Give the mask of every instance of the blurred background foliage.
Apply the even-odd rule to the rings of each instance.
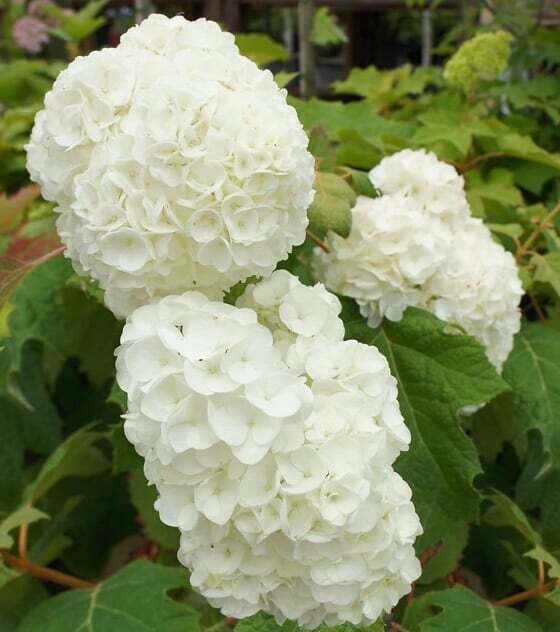
[[[125,440],[119,418],[126,405],[115,383],[113,354],[122,326],[102,305],[98,288],[73,274],[54,231],[54,210],[26,176],[24,148],[35,116],[56,75],[75,56],[118,41],[119,34],[152,9],[194,17],[204,14],[236,28],[239,48],[261,66],[271,68],[308,132],[317,167],[316,199],[310,211],[311,233],[320,239],[328,230],[348,233],[351,207],[357,194],[374,195],[366,173],[386,155],[407,147],[430,149],[463,174],[473,214],[484,219],[498,241],[516,256],[526,293],[522,305],[525,323],[501,380],[495,375],[491,392],[498,397],[455,431],[468,438],[464,475],[469,493],[442,507],[426,490],[413,488],[427,534],[417,543],[425,569],[412,598],[404,600],[384,625],[389,630],[541,630],[560,631],[560,561],[560,72],[560,6],[551,0],[438,1],[309,3],[255,2],[114,3],[98,0],[86,4],[0,0],[0,546],[5,564],[0,564],[0,630],[63,632],[80,629],[93,602],[90,592],[63,591],[98,581],[96,602],[117,610],[113,623],[89,627],[96,632],[146,629],[221,632],[234,627],[184,587],[184,572],[176,567],[177,533],[159,522],[152,507],[156,493],[145,485],[139,458]],[[309,265],[311,240],[294,251],[286,266],[308,283],[312,281]],[[279,628],[262,616],[237,624],[237,632],[272,632]],[[450,403],[460,407],[476,379],[464,366],[461,386]],[[415,332],[404,322],[402,335],[409,335],[409,355],[396,361],[406,363],[415,350]],[[37,566],[65,574],[59,582],[41,579]],[[458,425],[454,413],[438,421],[447,429]],[[135,602],[126,599],[127,582],[135,584]],[[453,380],[442,370],[425,379]],[[427,326],[444,338],[434,318]],[[155,607],[142,597],[156,595]],[[182,627],[166,627],[179,617]],[[307,11],[312,19],[301,29]],[[135,628],[126,620],[134,612]]]

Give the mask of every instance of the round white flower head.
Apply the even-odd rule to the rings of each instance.
[[[261,610],[273,614],[280,623],[289,618],[311,629],[322,622],[368,624],[393,607],[421,573],[412,543],[421,530],[408,487],[391,467],[398,453],[407,448],[411,437],[398,408],[396,383],[383,356],[373,347],[344,339],[338,300],[321,286],[305,287],[289,273],[279,271],[266,281],[248,287],[238,304],[253,304],[255,308],[224,305],[195,292],[166,298],[136,310],[126,322],[117,356],[118,380],[130,399],[124,432],[145,460],[145,474],[159,491],[156,508],[163,522],[181,529],[180,561],[192,571],[190,583],[227,616],[242,618]]]
[[[520,327],[519,303],[522,291],[514,260],[504,248],[493,241],[490,233],[480,220],[471,218],[463,187],[463,181],[450,166],[440,162],[434,156],[423,151],[405,150],[383,160],[370,174],[372,181],[384,194],[377,198],[359,197],[352,211],[352,229],[347,239],[330,232],[327,237],[328,253],[315,248],[313,263],[315,274],[331,290],[355,299],[362,314],[373,328],[385,317],[393,321],[399,321],[407,307],[414,306],[428,309],[447,322],[458,324],[485,346],[488,358],[499,371],[513,346],[513,337]]]
[[[118,46],[75,59],[59,76],[45,99],[45,109],[38,113],[27,151],[30,177],[41,185],[44,198],[58,203],[58,231],[76,270],[97,280],[106,292],[106,303],[120,317],[155,297],[197,288],[217,295],[251,275],[268,275],[305,236],[306,210],[312,200],[313,160],[307,149],[308,140],[292,107],[286,104],[286,91],[278,89],[271,74],[239,54],[232,35],[221,31],[215,22],[153,15],[123,35]]]

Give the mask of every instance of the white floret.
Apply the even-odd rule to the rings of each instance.
[[[181,17],[152,16],[123,35],[120,45],[77,58],[60,74],[45,99],[45,109],[38,113],[27,151],[30,177],[41,185],[44,197],[58,204],[58,232],[77,271],[97,279],[106,293],[106,303],[120,317],[154,297],[198,288],[216,297],[246,277],[267,275],[305,238],[306,210],[312,200],[313,160],[307,149],[308,140],[292,107],[286,104],[286,92],[277,87],[269,70],[262,70],[238,52],[232,35],[221,31],[218,25],[203,19],[191,22]]]

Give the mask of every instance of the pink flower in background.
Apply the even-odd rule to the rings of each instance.
[[[30,53],[38,53],[49,40],[46,25],[35,17],[25,16],[16,21],[13,26],[12,33],[17,45],[23,50]]]

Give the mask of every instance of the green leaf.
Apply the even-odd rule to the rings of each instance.
[[[305,629],[298,626],[295,622],[287,621],[282,625],[277,624],[271,616],[260,613],[251,617],[239,621],[235,627],[235,632],[304,632]],[[359,627],[348,623],[332,627],[329,627],[323,624],[315,628],[315,632],[384,632],[384,624],[380,621],[369,626],[363,627]]]
[[[50,63],[44,60],[17,59],[8,63],[0,63],[0,100],[7,108],[35,102],[43,97],[44,93],[50,89],[54,78],[62,68],[62,63]]]
[[[555,168],[556,170],[560,170],[560,156],[548,152],[536,144],[531,137],[513,133],[502,133],[496,137],[498,150],[510,156],[535,162]]]
[[[364,101],[350,103],[346,104],[338,101],[323,101],[315,98],[308,100],[300,100],[293,97],[288,100],[297,110],[300,120],[306,129],[310,130],[316,127],[322,127],[333,140],[337,140],[340,131],[350,129],[355,131],[366,140],[383,144],[387,152],[402,148],[409,140],[417,127],[415,123],[387,119],[377,114],[375,108],[371,103]],[[395,138],[399,141],[395,144]]]
[[[526,161],[518,161],[513,170],[515,181],[519,186],[533,194],[540,196],[546,183],[556,176],[558,171],[556,167],[549,166],[538,163]]]
[[[506,495],[496,490],[491,494],[485,497],[490,501],[492,505],[486,512],[483,518],[485,522],[493,526],[502,527],[509,527],[514,529],[520,533],[527,541],[536,546],[541,543],[541,539],[539,535],[532,526],[523,511]]]
[[[512,422],[513,410],[513,396],[510,391],[495,398],[481,409],[475,412],[471,417],[471,433],[480,454],[488,462],[493,462],[501,450],[505,441],[511,441],[515,434]]]
[[[59,360],[72,356],[77,357],[81,368],[96,385],[104,384],[114,373],[114,349],[118,343],[122,326],[92,295],[86,281],[76,279],[68,260],[58,257],[39,267],[29,274],[14,292],[10,300],[13,307],[8,317],[9,338],[5,343],[15,363],[23,345],[29,339],[41,340],[47,351]]]
[[[274,75],[275,81],[279,88],[284,88],[300,74],[296,72],[288,72],[280,71]]]
[[[441,515],[438,521],[438,545],[441,546],[436,554],[423,566],[421,578],[417,581],[422,584],[428,584],[440,578],[447,576],[458,568],[462,553],[467,543],[469,530],[466,522],[461,521],[447,520]],[[434,536],[433,532],[427,531],[417,539],[415,547],[419,554],[434,544],[433,540]]]
[[[113,450],[112,466],[114,474],[131,471],[139,468],[142,464],[142,459],[137,453],[133,446],[126,438],[122,423],[113,427],[110,432],[109,437]]]
[[[28,340],[21,349],[21,362],[18,372],[14,374],[14,382],[18,384],[22,416],[22,427],[26,447],[40,454],[46,454],[55,449],[62,439],[62,420],[54,404],[46,381],[46,377],[43,365],[43,344],[35,340]]]
[[[557,557],[554,556],[547,551],[542,546],[538,546],[526,553],[526,556],[536,560],[543,562],[549,566],[548,575],[554,579],[560,578],[560,562]]]
[[[527,438],[527,448],[524,468],[516,483],[516,501],[527,512],[535,513],[535,509],[539,516],[539,532],[549,550],[560,551],[560,532],[558,528],[560,521],[560,469],[550,467],[550,458],[542,452],[542,436],[537,432],[532,431]]]
[[[96,16],[105,6],[109,0],[90,0],[86,6],[77,12],[68,13],[53,3],[44,6],[43,10],[45,14],[54,18],[61,24],[60,28],[50,28],[49,32],[60,37],[65,41],[78,42],[89,36],[102,26],[105,22],[104,18]]]
[[[239,621],[235,627],[235,632],[297,632],[298,626],[293,622],[287,621],[282,625],[278,625],[271,616],[259,613],[259,614],[253,616]]]
[[[267,35],[262,33],[250,33],[248,34],[236,34],[236,43],[242,55],[246,56],[253,60],[258,66],[265,66],[274,62],[289,60],[289,54],[285,47],[275,41]]]
[[[158,496],[156,488],[149,485],[142,472],[143,471],[139,469],[130,473],[128,482],[131,500],[138,512],[143,525],[143,529],[147,537],[161,545],[163,548],[171,550],[174,552],[178,549],[180,533],[178,529],[166,525],[162,523],[154,507],[154,503]]]
[[[2,420],[0,424],[0,473],[0,511],[6,507],[12,506],[17,500],[21,491],[24,459],[24,445],[22,427],[22,407],[7,397],[0,397],[0,409],[2,413]]]
[[[485,217],[490,206],[493,202],[506,207],[514,206],[513,207],[523,204],[523,198],[519,190],[515,187],[511,172],[503,169],[494,169],[484,178],[481,173],[475,170],[468,172],[466,177],[467,181],[467,197],[473,212],[476,216]]]
[[[142,545],[143,539],[139,535],[139,526],[136,520],[137,512],[130,502],[125,476],[114,476],[109,470],[98,475],[87,477],[67,477],[52,488],[42,501],[42,505],[51,516],[61,515],[70,510],[63,522],[62,534],[67,538],[64,548],[59,553],[59,560],[69,572],[79,577],[97,579],[109,570],[117,568],[131,558],[130,554]],[[72,504],[77,497],[81,500],[72,510]],[[50,553],[50,551],[41,550],[37,553]],[[39,525],[34,532],[39,530]]]
[[[48,518],[48,515],[29,505],[27,505],[22,507],[4,519],[0,523],[0,548],[9,549],[13,546],[14,541],[10,533],[14,529],[26,524],[29,524],[38,520]]]
[[[431,544],[442,538],[444,526],[451,521],[472,521],[478,518],[479,496],[473,486],[473,479],[481,470],[475,446],[459,425],[458,411],[466,406],[488,401],[508,388],[497,374],[487,359],[483,348],[470,336],[449,334],[446,325],[429,313],[419,309],[409,309],[400,323],[384,321],[379,329],[371,330],[360,318],[347,323],[347,336],[378,347],[387,358],[393,374],[398,382],[400,407],[412,435],[410,450],[398,459],[397,469],[412,487],[415,505],[427,536],[425,544]]]
[[[18,571],[5,565],[1,560],[0,562],[0,589],[10,583],[21,577],[21,573]],[[2,619],[0,613],[0,629],[2,629]]]
[[[348,41],[346,34],[338,24],[336,18],[327,7],[319,7],[315,12],[311,35],[311,41],[318,46],[323,46],[340,44]]]
[[[21,575],[0,588],[0,629],[4,632],[15,632],[17,628],[18,623],[28,612],[42,601],[48,598],[49,594],[45,586],[40,580],[32,578],[28,575]]]
[[[443,123],[431,123],[420,128],[414,135],[411,140],[414,145],[431,149],[435,149],[439,143],[447,143],[452,145],[458,153],[458,157],[464,157],[468,154],[472,141],[472,132],[468,127],[458,125],[451,123],[441,122]]]
[[[336,82],[333,86],[334,92],[338,94],[346,94],[359,96],[365,98],[369,97],[375,89],[375,86],[380,82],[381,72],[373,66],[365,68],[352,68],[347,78],[343,81]]]
[[[70,590],[49,599],[30,612],[21,623],[18,632],[74,632],[81,630],[92,632],[198,632],[199,614],[187,605],[174,601],[168,594],[170,590],[186,586],[186,572],[177,568],[164,567],[145,561],[138,561],[128,565],[108,580],[100,583],[92,590]]]
[[[560,297],[560,252],[550,252],[544,255],[536,254],[531,259],[531,265],[535,265],[535,270],[533,280],[537,282],[545,283],[551,286],[556,294]]]
[[[74,542],[65,533],[70,515],[80,503],[83,498],[77,497],[70,497],[60,509],[53,514],[51,519],[46,523],[39,525],[33,529],[33,537],[28,550],[28,558],[39,565],[48,565],[59,557],[63,551],[69,547]],[[41,532],[37,535],[38,529]]]
[[[425,598],[431,605],[441,608],[442,612],[433,617],[425,618],[420,624],[420,632],[484,632],[540,632],[540,627],[530,619],[518,611],[511,608],[501,607],[495,607],[472,591],[461,586],[457,586],[447,590],[431,593]]]
[[[109,464],[101,452],[94,444],[104,437],[102,433],[91,431],[88,427],[84,427],[65,440],[46,460],[35,479],[28,485],[25,491],[25,497],[28,501],[33,502],[45,495],[54,485],[64,478],[72,476],[92,476],[107,469]]]
[[[382,152],[374,145],[370,142],[366,140],[354,130],[346,129],[339,132],[338,136],[340,143],[336,153],[337,162],[342,165],[355,167],[368,170],[378,163],[383,156]]]
[[[344,237],[348,236],[351,226],[351,211],[356,199],[355,193],[345,180],[336,174],[320,172],[316,174],[315,188],[316,190],[314,202],[309,208],[308,213],[311,231],[321,237],[331,230]]]
[[[537,324],[530,324],[523,327],[520,333],[516,336],[513,350],[504,366],[503,377],[512,387],[514,398],[513,422],[518,435],[533,429],[539,430],[543,438],[543,449],[550,457],[551,463],[556,467],[560,466],[560,425],[558,421],[560,414],[560,365],[558,361],[560,354],[560,332]]]

